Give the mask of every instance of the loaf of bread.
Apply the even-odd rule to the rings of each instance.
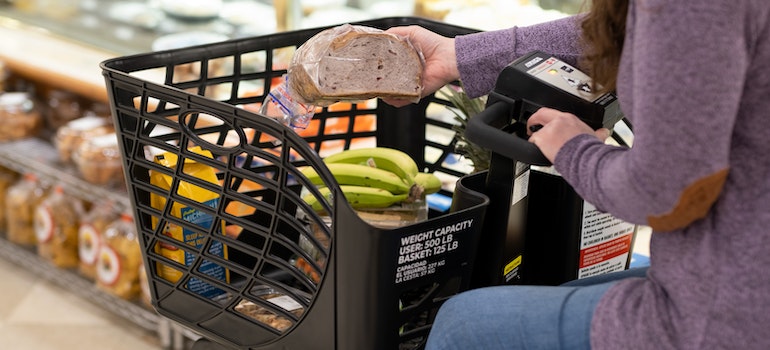
[[[421,52],[406,39],[379,29],[360,25],[343,24],[320,32],[301,45],[294,54],[288,69],[288,84],[293,97],[301,102],[318,106],[323,106],[342,101],[359,101],[377,97],[404,99],[416,102],[420,99],[423,87],[422,82],[423,60]]]

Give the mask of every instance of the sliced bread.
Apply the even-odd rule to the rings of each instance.
[[[423,67],[421,54],[408,40],[393,34],[374,28],[357,25],[345,24],[319,32],[296,50],[288,70],[288,82],[291,90],[301,102],[322,106],[341,101],[359,101],[377,97],[404,99],[418,101],[422,91],[422,73]]]

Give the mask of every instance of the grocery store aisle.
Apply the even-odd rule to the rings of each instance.
[[[88,302],[87,300],[38,277],[34,274],[11,262],[0,258],[0,337],[3,349],[12,350],[138,350],[149,350],[162,349],[157,336]]]

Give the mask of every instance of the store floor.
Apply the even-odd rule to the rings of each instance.
[[[14,350],[149,350],[163,349],[157,336],[111,313],[91,304],[86,300],[21,268],[17,265],[0,258],[0,316],[0,338],[3,344],[1,349]],[[644,264],[649,253],[648,249],[650,230],[642,227],[637,235],[634,248],[634,259],[631,264]]]
[[[109,312],[89,303],[89,301],[37,276],[13,263],[0,258],[0,338],[2,342],[1,348],[7,350],[158,350],[163,349],[157,336]]]

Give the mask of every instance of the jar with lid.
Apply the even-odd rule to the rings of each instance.
[[[49,261],[55,266],[61,268],[78,268],[78,237],[79,221],[83,211],[82,202],[66,194],[62,185],[56,184],[35,210],[34,227],[37,240],[37,251],[42,258]]]
[[[45,196],[45,188],[34,173],[26,173],[9,188],[5,195],[5,216],[7,220],[7,239],[11,242],[21,246],[32,247],[36,246],[36,236],[34,228],[34,221],[35,211],[38,205]]]
[[[15,184],[18,179],[18,174],[11,170],[4,167],[0,166],[0,232],[4,233],[7,229],[6,208],[6,194],[9,189]]]
[[[90,210],[83,215],[80,221],[78,232],[78,245],[79,271],[81,275],[91,280],[96,280],[96,266],[99,255],[103,234],[107,227],[120,217],[116,211],[112,202],[106,201],[94,204]]]
[[[105,229],[97,263],[97,276],[96,283],[99,288],[123,299],[130,300],[140,295],[139,270],[142,259],[141,252],[132,215],[123,213],[120,218],[112,223]]]
[[[124,183],[122,161],[116,133],[112,132],[106,134],[90,138],[83,140],[72,155],[72,158],[77,167],[79,172],[83,179],[93,184],[116,187]]]
[[[42,116],[37,107],[30,93],[24,92],[8,92],[4,93],[0,93],[0,119],[4,123],[0,131],[0,142],[5,141],[12,141],[34,136],[38,135],[42,129],[43,123]]]
[[[62,162],[69,163],[72,159],[72,154],[79,146],[83,141],[94,137],[116,132],[114,128],[108,119],[91,115],[89,115],[71,121],[60,127],[53,138],[53,142],[57,149]]]

